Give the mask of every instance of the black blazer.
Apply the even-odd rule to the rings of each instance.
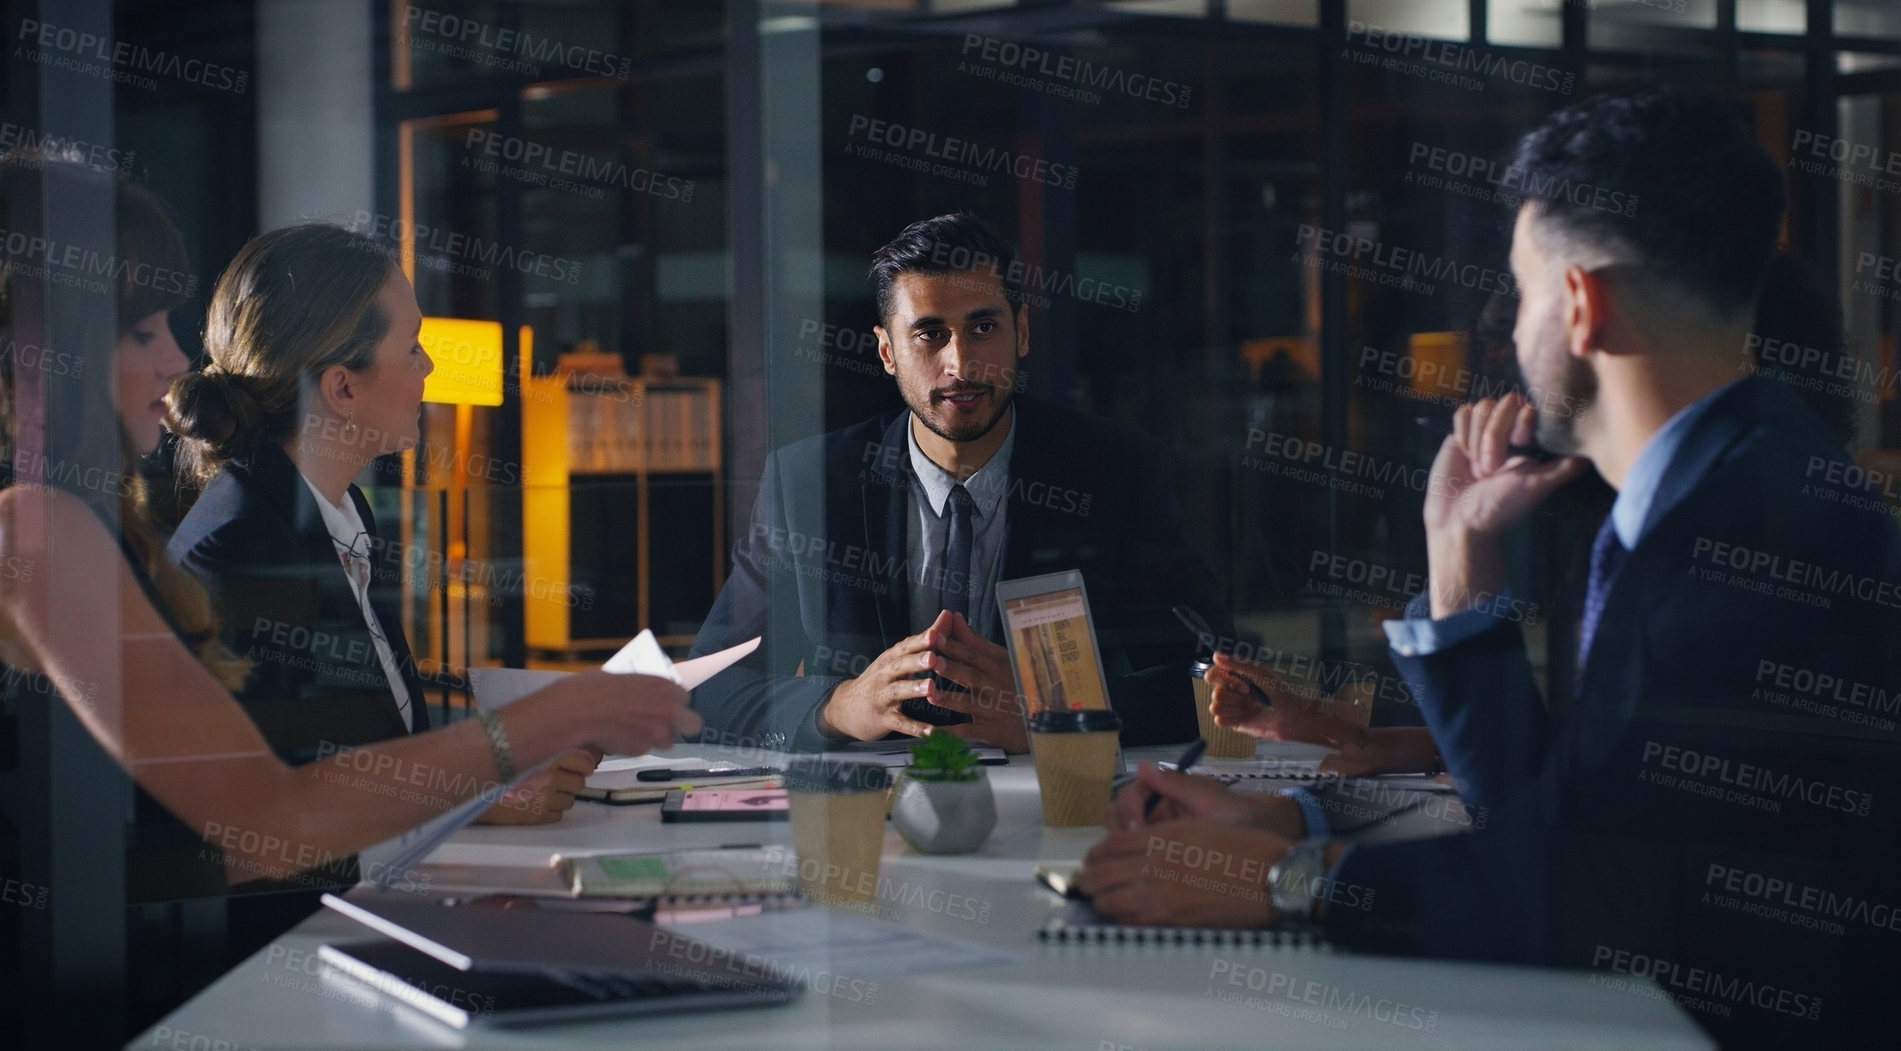
[[[1575,684],[1557,683],[1549,711],[1534,682],[1519,624],[1503,620],[1476,637],[1428,656],[1394,654],[1482,831],[1434,840],[1354,848],[1337,875],[1371,906],[1329,908],[1329,935],[1356,948],[1571,965],[1597,970],[1608,988],[1666,960],[1665,989],[1718,1007],[1691,1005],[1691,1014],[1727,1043],[1819,1047],[1875,1026],[1881,974],[1894,974],[1901,934],[1868,921],[1867,905],[1901,906],[1893,876],[1901,842],[1901,764],[1895,699],[1901,699],[1901,535],[1880,498],[1846,487],[1845,456],[1817,419],[1778,383],[1750,379],[1724,392],[1692,429],[1669,467],[1646,532],[1612,579],[1597,637]],[[1823,911],[1852,900],[1847,917]]]
[[[760,651],[696,689],[692,703],[706,721],[705,740],[808,751],[825,745],[814,717],[831,690],[910,632],[906,531],[911,502],[906,409],[789,446],[769,456],[748,533],[735,544],[732,571],[692,648],[696,656],[764,635]],[[1132,744],[1184,741],[1197,736],[1188,671],[1196,643],[1170,612],[1175,604],[1188,604],[1209,615],[1218,631],[1231,631],[1170,484],[1168,454],[1159,443],[1132,428],[1059,406],[1018,400],[1001,581],[1072,569],[1083,573],[1113,706],[1124,720],[1123,741]]]
[[[311,491],[286,453],[268,445],[247,462],[232,462],[210,483],[173,535],[166,554],[207,586],[228,644],[256,665],[239,697],[269,742],[287,762],[304,762],[336,747],[368,744],[428,728],[426,701],[403,630],[399,606],[402,561],[399,547],[379,537],[371,543],[371,603],[403,675],[411,701],[412,726],[404,727],[367,626]],[[376,521],[359,489],[348,490],[367,529],[376,537]]]

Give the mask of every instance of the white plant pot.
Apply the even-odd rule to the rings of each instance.
[[[901,778],[891,813],[892,822],[904,839],[920,852],[938,854],[968,853],[979,849],[994,828],[997,820],[993,792],[986,774],[981,772],[976,781],[944,782],[920,780],[906,776]]]

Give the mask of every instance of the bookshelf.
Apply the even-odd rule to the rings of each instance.
[[[704,378],[649,380],[574,374],[527,379],[523,393],[523,540],[526,646],[537,657],[573,658],[592,651],[615,649],[644,627],[652,627],[664,646],[689,645],[723,581],[725,549],[719,380]]]

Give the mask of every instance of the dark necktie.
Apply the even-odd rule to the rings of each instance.
[[[1607,515],[1596,536],[1592,547],[1586,597],[1579,632],[1578,663],[1581,672],[1587,658],[1602,615],[1611,580],[1627,552],[1617,535],[1612,516]]]
[[[975,512],[974,500],[962,484],[952,486],[948,503],[949,521],[942,575],[940,579],[940,608],[961,615],[968,621],[970,613],[971,570]]]

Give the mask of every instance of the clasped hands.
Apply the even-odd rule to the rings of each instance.
[[[874,741],[894,732],[923,737],[935,728],[904,714],[900,706],[907,699],[916,698],[972,716],[972,722],[944,729],[963,738],[983,740],[1008,752],[1019,753],[1029,750],[1023,700],[1016,690],[1008,650],[976,633],[961,614],[944,610],[927,630],[899,641],[879,655],[861,674],[838,685],[818,714],[819,729],[827,735]],[[930,672],[962,687],[962,691],[942,688]]]

